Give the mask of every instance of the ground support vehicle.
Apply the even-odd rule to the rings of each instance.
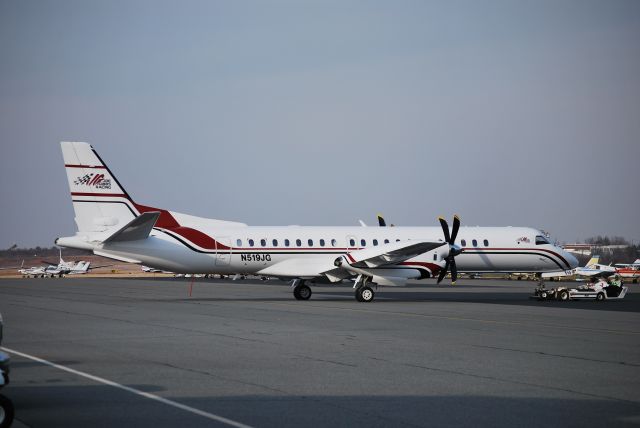
[[[562,301],[573,300],[595,300],[599,301],[610,300],[619,300],[623,299],[628,291],[628,286],[604,286],[600,283],[590,286],[583,286],[575,288],[562,287],[546,288],[541,286],[535,289],[532,297],[541,300],[558,300]]]

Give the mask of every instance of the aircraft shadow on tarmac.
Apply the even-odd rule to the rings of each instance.
[[[216,397],[173,397],[169,394],[162,394],[165,398],[251,426],[270,427],[298,427],[302,426],[327,427],[347,426],[352,427],[396,427],[418,426],[441,427],[467,427],[488,426],[500,428],[526,427],[593,427],[624,426],[637,424],[640,419],[640,404],[630,401],[600,397],[589,398],[581,394],[574,393],[581,398],[522,398],[498,396],[459,395],[445,396],[384,395],[338,396],[296,395],[276,396],[240,395]],[[2,391],[13,400],[16,407],[16,418],[29,426],[64,426],[70,428],[92,426],[148,427],[158,428],[181,426],[197,427],[226,426],[190,413],[107,386],[55,385],[16,385]]]
[[[529,298],[536,286],[535,282],[526,283],[522,282],[515,283],[520,287],[518,291],[510,291],[507,286],[497,287],[489,283],[485,284],[479,283],[467,284],[463,282],[453,286],[433,283],[421,284],[410,284],[402,288],[382,287],[373,287],[376,292],[375,302],[369,303],[355,303],[353,290],[348,284],[334,285],[317,285],[312,287],[313,293],[310,302],[343,302],[347,300],[364,307],[388,302],[401,303],[414,303],[418,302],[431,303],[443,302],[454,303],[475,303],[543,307],[630,312],[640,312],[640,294],[634,292],[632,287],[624,300],[598,302],[593,300],[559,302],[554,300],[544,301]],[[230,280],[196,278],[193,284],[193,292],[191,297],[168,299],[179,302],[296,302],[291,295],[289,283],[282,281],[263,281],[255,280],[238,282],[243,285],[255,286],[257,290],[262,286],[282,288],[283,292],[282,297],[264,297],[258,290],[250,297],[210,297],[216,285],[221,283],[228,284]],[[157,278],[152,281],[160,281],[183,285],[188,288],[191,282],[190,278]],[[199,288],[204,286],[208,288],[207,297],[198,296]],[[167,299],[151,299],[145,300],[166,302]],[[530,289],[531,293],[522,290],[523,285]],[[553,287],[549,283],[548,288]]]

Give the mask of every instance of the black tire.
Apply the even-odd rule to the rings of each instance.
[[[370,287],[366,286],[358,289],[356,293],[356,297],[358,301],[363,302],[370,302],[374,300],[375,294],[373,290]]]
[[[0,395],[0,428],[6,428],[10,427],[13,421],[15,413],[14,410],[14,406],[10,399],[4,396],[5,395]]]
[[[541,291],[540,294],[540,298],[543,299],[543,300],[548,298],[548,294],[547,291]]]
[[[312,291],[310,287],[304,284],[302,284],[295,287],[293,293],[296,300],[309,300],[312,294]]]
[[[566,301],[569,300],[569,294],[567,290],[562,290],[558,295],[558,299],[562,301]]]
[[[596,296],[596,300],[599,301],[604,301],[605,299],[605,294],[603,292],[599,292]]]

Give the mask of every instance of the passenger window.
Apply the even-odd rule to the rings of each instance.
[[[396,242],[400,242],[400,239],[396,239]]]
[[[336,239],[331,239],[331,244],[334,248],[337,244],[337,243]]]
[[[324,247],[325,245],[325,241],[324,239],[320,239],[320,241],[319,242],[321,247]]]
[[[484,246],[487,247],[489,246],[489,244],[488,240],[485,239],[483,242]]]
[[[308,246],[311,247],[313,246],[313,241],[312,239],[308,239]]]
[[[388,239],[384,239],[384,244],[389,244],[389,240]]]
[[[249,246],[252,247],[254,246],[254,241],[253,239],[249,239],[248,242],[249,242]]]
[[[462,247],[466,247],[466,240],[464,239],[461,240],[461,245]]]
[[[366,241],[365,239],[361,239],[361,246],[364,247],[366,246]]]
[[[354,247],[355,245],[355,241],[354,239],[350,239],[350,241],[349,242],[351,247]]]
[[[261,239],[261,241],[260,242],[262,247],[265,247],[266,245],[266,239]]]
[[[296,239],[296,244],[299,248],[302,244],[301,243],[301,240],[300,239]]]
[[[436,253],[434,253],[433,258],[434,261],[437,261],[438,259],[438,254]]]
[[[473,247],[477,247],[477,240],[475,239],[473,239],[472,242]]]
[[[240,247],[242,246],[242,241],[241,239],[237,239],[237,246]]]
[[[376,246],[378,245],[378,241],[377,239],[373,239],[373,245]]]
[[[273,239],[272,243],[273,247],[277,247],[278,245],[278,241],[277,239]]]
[[[289,239],[285,239],[284,241],[284,245],[287,247],[291,246],[290,245],[290,243]]]

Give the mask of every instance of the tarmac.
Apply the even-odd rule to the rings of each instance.
[[[527,298],[536,284],[524,281],[462,280],[454,287],[429,281],[404,288],[380,288],[373,303],[356,303],[349,285],[314,287],[311,301],[294,301],[289,285],[280,281],[256,282],[196,279],[191,291],[188,279],[62,279],[0,279],[0,310],[4,319],[4,347],[12,353],[11,384],[1,391],[14,401],[18,427],[202,427],[206,426],[301,427],[601,427],[640,426],[640,285],[632,284],[625,301],[541,302]]]

